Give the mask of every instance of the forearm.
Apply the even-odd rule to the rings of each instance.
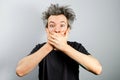
[[[100,65],[99,61],[90,55],[86,55],[82,53],[81,53],[70,46],[68,44],[67,47],[66,45],[64,49],[61,50],[64,52],[64,53],[76,61],[83,66],[88,70],[94,73],[95,74],[100,74],[102,69],[101,65]]]
[[[42,59],[53,49],[51,45],[47,44],[46,43],[43,47],[34,53],[26,57],[19,61],[17,68],[16,67],[16,72],[18,76],[23,76],[30,72],[32,70],[37,66],[39,62],[41,62]]]

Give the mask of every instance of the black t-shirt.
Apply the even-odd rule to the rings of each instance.
[[[78,63],[68,56],[63,53],[63,52],[56,50],[52,50],[39,64],[39,80],[79,80],[79,63]],[[84,53],[82,54],[90,55],[87,51],[80,43],[74,42],[68,42],[68,46],[69,45],[78,51]],[[31,54],[35,52],[41,48],[45,43],[41,44],[36,45],[36,47],[32,50]]]

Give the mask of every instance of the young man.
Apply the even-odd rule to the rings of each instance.
[[[97,59],[95,58],[89,53],[86,50],[81,44],[77,42],[73,42],[67,41],[67,39],[69,32],[71,28],[71,24],[74,20],[75,19],[75,15],[72,9],[67,7],[68,6],[59,6],[58,4],[54,5],[52,4],[48,9],[48,10],[43,13],[43,19],[46,24],[47,42],[45,43],[39,44],[32,50],[31,54],[20,60],[16,69],[16,72],[18,76],[23,76],[27,74],[31,71],[38,65],[39,65],[39,80],[79,80],[79,64],[87,70],[97,75],[101,73],[102,69],[102,67]]]

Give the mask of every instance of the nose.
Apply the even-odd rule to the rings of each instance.
[[[54,30],[56,33],[60,33],[61,29],[60,31],[60,27],[56,26]]]

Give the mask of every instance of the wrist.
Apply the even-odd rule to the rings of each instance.
[[[67,49],[68,51],[70,46],[67,44],[63,46],[61,50],[61,51],[65,52]]]
[[[53,48],[53,46],[47,42],[45,45],[47,50],[52,50]]]

